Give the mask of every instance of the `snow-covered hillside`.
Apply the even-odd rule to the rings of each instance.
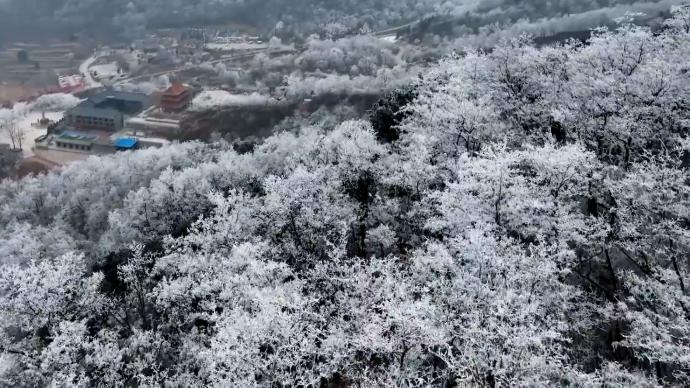
[[[489,51],[467,51],[431,67],[411,85],[380,100],[365,120],[345,121],[329,131],[315,125],[276,134],[251,147],[236,150],[230,144],[179,144],[81,161],[46,175],[1,183],[0,194],[0,386],[447,387],[635,387],[690,385],[690,190],[688,156],[690,152],[690,8],[681,8],[657,31],[625,24],[615,31],[596,30],[589,42],[537,48],[525,36],[507,40]],[[211,94],[208,100],[225,102],[235,97]]]

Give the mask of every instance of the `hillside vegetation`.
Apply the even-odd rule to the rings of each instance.
[[[369,121],[347,121],[328,131],[314,126],[272,135],[249,152],[237,153],[229,145],[189,143],[87,160],[47,175],[3,182],[0,195],[0,386],[450,387],[461,386],[576,386],[645,387],[690,384],[690,131],[690,12],[681,7],[658,33],[624,23],[616,30],[597,29],[587,44],[571,43],[537,49],[528,38],[508,39],[489,52],[471,52],[444,60],[409,86],[374,105]]]

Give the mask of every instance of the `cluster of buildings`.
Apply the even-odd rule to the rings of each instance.
[[[75,74],[73,75],[62,75],[58,76],[58,81],[59,91],[63,93],[77,93],[83,91],[87,86],[83,76]]]
[[[121,150],[138,148],[139,144],[135,136],[130,136],[124,132],[126,117],[135,115],[147,109],[151,104],[149,96],[143,94],[111,91],[104,91],[82,102],[75,107],[65,112],[63,119],[48,128],[48,134],[35,145],[36,149],[53,149],[98,154],[111,153]]]
[[[36,140],[35,151],[59,151],[86,154],[107,154],[119,151],[159,146],[168,142],[165,133],[171,134],[179,129],[179,122],[174,116],[185,110],[192,99],[192,92],[183,85],[175,84],[159,96],[110,90],[103,91],[87,99],[65,113],[62,119],[49,127],[46,135]]]

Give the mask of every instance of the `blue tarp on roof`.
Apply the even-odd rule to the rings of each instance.
[[[117,148],[124,149],[132,149],[137,145],[138,141],[136,138],[120,138],[115,141],[115,145]]]

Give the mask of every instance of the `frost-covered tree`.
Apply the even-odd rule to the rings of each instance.
[[[683,8],[657,32],[629,25],[595,31],[587,44],[569,43],[536,49],[526,36],[506,41],[490,51],[472,51],[445,59],[418,77],[410,92],[380,102],[368,119],[306,126],[276,133],[241,154],[226,144],[181,144],[93,159],[44,175],[2,182],[0,202],[0,384],[11,386],[378,386],[386,387],[473,386],[685,386],[690,384],[689,300],[690,206],[687,60],[689,39]],[[334,50],[331,58],[345,61],[342,51]]]

